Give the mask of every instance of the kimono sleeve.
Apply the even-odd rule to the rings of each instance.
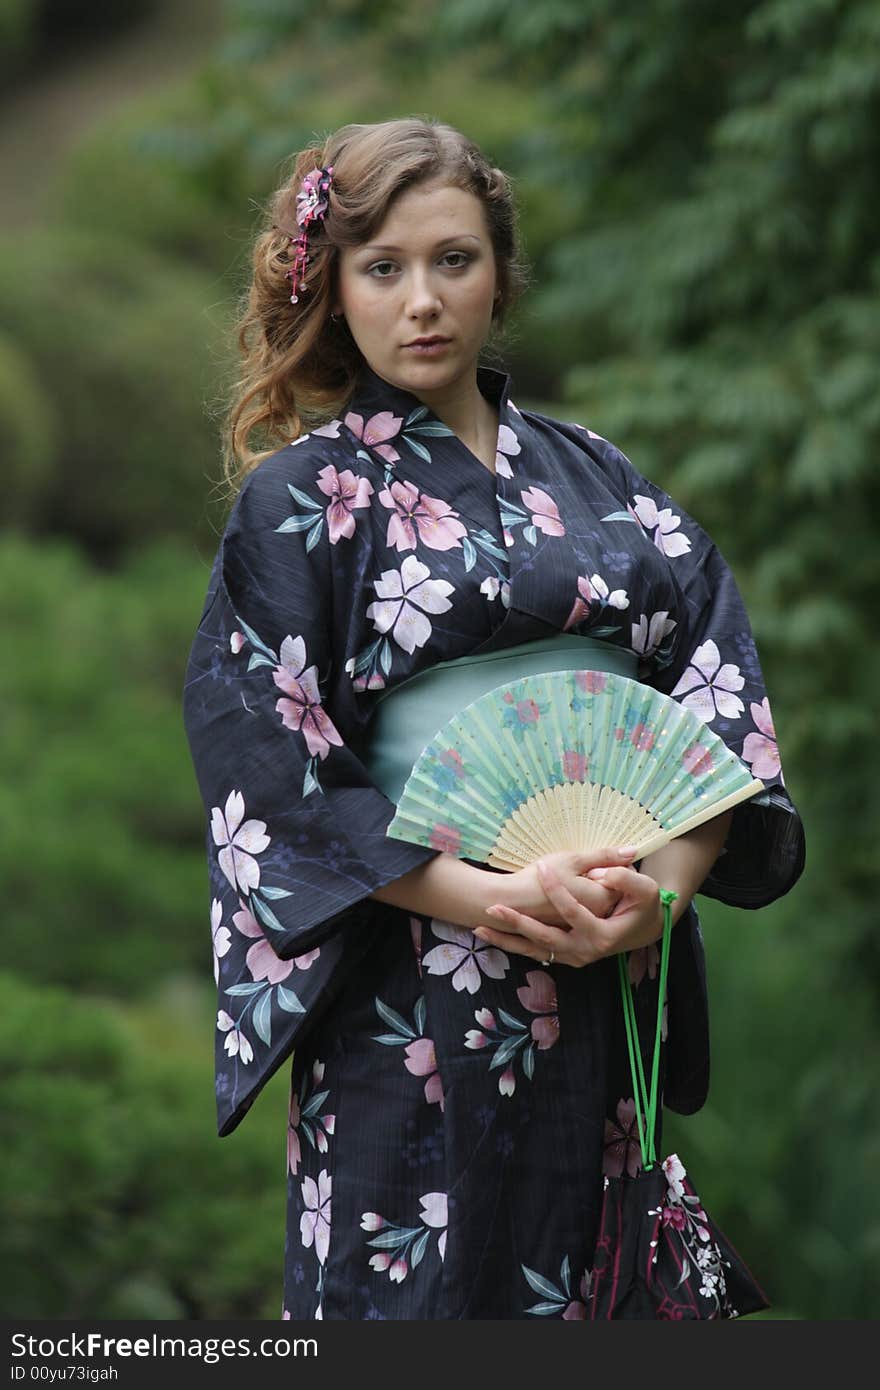
[[[379,925],[372,891],[436,856],[437,851],[385,837],[396,807],[369,779],[364,767],[339,734],[327,697],[331,670],[344,667],[344,654],[333,649],[334,620],[329,556],[318,544],[308,551],[304,535],[278,530],[290,512],[287,473],[281,456],[272,456],[251,473],[236,501],[215,558],[203,613],[189,654],[184,687],[184,724],[204,809],[216,983],[218,988],[217,1089],[219,1133],[231,1133],[257,1094],[368,950]]]
[[[605,468],[614,475],[632,517],[664,555],[680,597],[676,612],[650,614],[649,643],[658,645],[647,682],[694,711],[764,783],[764,791],[735,807],[727,841],[698,892],[736,907],[758,909],[791,891],[805,865],[805,836],[802,820],[785,784],[772,712],[746,607],[730,566],[705,530],[661,488],[643,477],[613,444],[594,438]]]

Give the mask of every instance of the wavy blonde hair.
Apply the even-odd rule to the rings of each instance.
[[[261,460],[310,429],[339,415],[351,394],[364,359],[344,320],[332,321],[329,310],[336,293],[339,249],[368,243],[383,222],[396,195],[416,184],[440,180],[475,194],[482,202],[496,262],[498,292],[488,344],[496,349],[511,308],[529,284],[529,270],[520,250],[517,214],[509,177],[489,162],[478,146],[449,124],[422,118],[402,118],[371,124],[348,124],[297,154],[264,213],[252,250],[252,279],[241,298],[236,323],[241,367],[228,393],[222,420],[223,466],[231,501],[247,475]],[[294,249],[284,228],[296,234],[296,196],[304,176],[313,166],[335,168],[326,216],[309,224],[307,289],[293,305],[287,275]],[[254,435],[261,436],[263,447],[254,447]]]

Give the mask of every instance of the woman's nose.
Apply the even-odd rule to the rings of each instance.
[[[412,276],[407,287],[406,298],[407,310],[412,313],[421,313],[439,307],[440,303],[439,296],[429,276],[416,272]]]

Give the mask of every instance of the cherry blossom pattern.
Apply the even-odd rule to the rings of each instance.
[[[396,416],[390,411],[380,411],[365,420],[363,416],[355,412],[348,412],[344,418],[344,424],[356,438],[362,441],[367,447],[391,464],[398,462],[401,456],[390,441],[396,438],[400,433],[403,417]]]
[[[625,1099],[619,1099],[616,1109],[616,1122],[606,1117],[605,1125],[603,1161],[603,1173],[610,1177],[620,1177],[625,1171],[634,1178],[643,1166],[634,1098]]]
[[[405,1050],[405,1067],[412,1075],[425,1078],[424,1093],[426,1101],[430,1104],[439,1103],[442,1112],[444,1105],[444,1094],[438,1069],[433,1040],[424,1036],[426,1009],[424,996],[420,996],[415,1005],[413,1013],[413,1024],[408,1023],[402,1016],[377,997],[374,998],[375,1008],[381,1019],[390,1026],[393,1032],[374,1036],[372,1040],[385,1046],[403,1046]]]
[[[607,583],[597,572],[590,577],[579,576],[577,582],[578,594],[563,628],[563,632],[581,623],[590,616],[590,607],[594,604],[622,611],[629,607],[629,599],[624,588],[610,591]],[[619,631],[618,626],[607,626],[591,628],[591,634],[596,638],[611,636]]]
[[[412,555],[408,555],[402,563],[400,570],[392,569],[384,571],[379,579],[372,581],[379,599],[369,605],[365,613],[380,633],[390,633],[397,645],[410,654],[418,647],[423,647],[431,636],[432,626],[425,613],[439,614],[448,611],[452,606],[447,595],[454,593],[454,586],[446,580],[432,578],[429,569]]]
[[[631,649],[645,661],[655,656],[662,660],[666,653],[666,639],[677,625],[676,621],[670,618],[667,610],[659,610],[651,615],[641,614],[638,622],[631,625]]]
[[[308,553],[320,542],[326,518],[329,543],[333,546],[343,539],[351,539],[355,534],[357,519],[354,514],[356,510],[369,507],[374,488],[372,482],[348,469],[338,472],[334,465],[328,464],[317,473],[317,487],[330,501],[326,504],[311,497],[305,492],[288,483],[288,491],[301,508],[301,512],[294,511],[275,529],[277,533],[289,533],[306,532],[305,548]]]
[[[506,580],[502,580],[495,576],[488,576],[480,583],[480,590],[491,602],[500,595],[501,603],[506,609],[510,607],[510,583]]]
[[[532,517],[532,526],[546,535],[560,537],[565,535],[565,527],[561,520],[557,504],[550,494],[535,485],[521,492],[521,498],[528,508]]]
[[[400,480],[394,480],[379,495],[380,502],[392,512],[387,528],[386,545],[399,551],[415,550],[418,542],[431,549],[443,551],[461,547],[461,538],[467,535],[467,528],[459,519],[459,513],[453,510],[448,502],[419,491],[413,484]]]
[[[653,1249],[652,1262],[657,1262],[657,1246],[661,1235],[682,1249],[676,1256],[676,1263],[681,1269],[680,1283],[693,1293],[692,1268],[700,1277],[699,1295],[709,1301],[712,1310],[699,1314],[706,1318],[733,1318],[739,1315],[732,1306],[727,1290],[724,1269],[731,1267],[712,1235],[708,1218],[677,1154],[670,1154],[661,1164],[667,1183],[667,1195],[659,1207],[648,1209],[647,1214],[656,1218],[651,1243]],[[681,1317],[681,1312],[671,1303],[665,1314],[670,1318]]]
[[[503,979],[510,966],[509,957],[496,947],[487,945],[470,930],[442,920],[432,919],[430,925],[432,933],[443,943],[428,951],[422,958],[422,966],[433,976],[451,975],[453,989],[475,994],[482,984],[481,971],[491,979]]]
[[[510,480],[514,475],[510,459],[516,457],[521,451],[521,445],[514,431],[506,424],[500,423],[496,447],[495,474]],[[515,409],[512,402],[508,399],[508,405],[511,409]]]
[[[506,690],[502,697],[502,703],[507,707],[503,710],[501,723],[503,728],[510,731],[518,742],[522,742],[530,730],[535,728],[543,715],[547,714],[549,707],[548,703],[538,701],[531,697],[517,699],[514,691]]]
[[[543,1051],[555,1045],[559,1036],[558,1009],[555,980],[547,971],[534,970],[526,973],[527,984],[518,988],[517,995],[524,1007],[536,1016],[530,1024],[499,1008],[497,1021],[495,1014],[487,1008],[477,1009],[474,1016],[480,1028],[467,1031],[464,1046],[474,1050],[488,1049],[492,1055],[490,1070],[505,1067],[498,1081],[500,1095],[509,1096],[515,1092],[516,1079],[514,1066],[517,1056],[521,1057],[523,1072],[527,1079],[533,1080],[536,1049]]]
[[[231,943],[231,935],[229,929],[222,925],[222,902],[215,897],[212,901],[210,914],[212,939],[213,961],[215,984],[219,984],[220,960],[228,953]]]
[[[533,1316],[553,1317],[557,1316],[564,1320],[585,1320],[587,1316],[587,1307],[591,1274],[585,1271],[580,1278],[577,1298],[572,1292],[569,1258],[567,1254],[561,1263],[559,1285],[524,1264],[519,1265],[530,1287],[541,1296],[541,1301],[522,1310]]]
[[[406,446],[426,463],[431,461],[430,451],[421,440],[433,437],[452,437],[454,432],[440,420],[426,418],[429,414],[427,406],[419,405],[411,411],[405,420],[389,411],[378,412],[366,419],[357,412],[349,412],[344,418],[345,425],[366,447],[392,465],[400,461],[401,455],[391,440]]]
[[[321,1169],[317,1181],[307,1175],[300,1186],[304,1208],[300,1221],[300,1233],[303,1249],[314,1247],[319,1266],[316,1290],[319,1299],[315,1319],[323,1319],[322,1303],[324,1271],[329,1248],[331,1225],[331,1202],[332,1180],[326,1169]]]
[[[276,954],[267,938],[264,930],[251,911],[240,899],[238,912],[233,915],[233,921],[236,928],[243,936],[254,939],[254,943],[247,951],[246,964],[254,981],[267,980],[272,986],[287,978],[294,969],[307,970],[320,957],[320,946],[284,961]]]
[[[338,418],[334,418],[333,420],[319,427],[315,427],[310,431],[299,436],[294,440],[290,441],[291,446],[298,445],[302,443],[312,435],[316,435],[326,437],[338,438],[342,422]]]
[[[682,697],[679,702],[708,724],[719,714],[726,718],[738,718],[744,710],[744,704],[734,692],[741,690],[745,683],[739,667],[733,663],[722,664],[719,650],[715,642],[709,639],[697,647],[687,666],[671,692],[673,698]]]
[[[285,727],[303,734],[310,756],[325,759],[329,753],[331,745],[342,746],[343,739],[322,707],[315,665],[309,665],[303,636],[292,637],[288,635],[281,644],[280,661],[273,673],[273,680],[288,698],[279,699],[275,705]]]
[[[231,885],[247,894],[260,884],[260,867],[255,856],[263,852],[269,846],[270,838],[266,833],[266,822],[255,819],[244,821],[245,805],[242,793],[234,789],[229,792],[223,811],[219,806],[213,807],[211,813],[211,827],[214,843],[219,847],[218,862],[220,868]]]
[[[377,1212],[363,1212],[360,1223],[363,1230],[375,1234],[366,1244],[379,1252],[370,1257],[369,1266],[378,1273],[387,1273],[390,1281],[400,1283],[419,1265],[425,1253],[433,1230],[440,1230],[437,1246],[440,1261],[444,1261],[448,1220],[447,1194],[442,1192],[429,1192],[418,1198],[422,1209],[420,1216],[422,1226],[408,1226],[392,1223]]]
[[[244,635],[253,648],[247,667],[248,672],[263,666],[271,668],[274,683],[287,696],[276,701],[276,710],[284,727],[303,734],[310,757],[305,769],[302,791],[303,798],[315,789],[320,790],[316,759],[325,759],[332,746],[343,746],[343,740],[322,706],[316,665],[309,665],[304,637],[288,635],[283,639],[278,656],[251,627],[236,618],[242,632],[233,632],[233,638]],[[238,651],[242,649],[243,643],[238,643]]]
[[[634,505],[627,503],[628,509],[659,550],[668,557],[672,558],[688,553],[691,549],[691,542],[685,533],[678,531],[681,521],[680,517],[672,512],[671,508],[658,509],[652,497],[634,494]]]
[[[335,1113],[319,1114],[330,1094],[329,1089],[320,1089],[325,1070],[325,1064],[316,1058],[310,1071],[304,1071],[300,1081],[299,1092],[291,1086],[288,1128],[288,1172],[295,1176],[301,1157],[301,1135],[317,1152],[328,1153],[329,1137],[335,1133]]]
[[[742,754],[743,761],[750,765],[754,777],[769,780],[779,777],[781,784],[785,785],[771,711],[768,698],[765,696],[761,702],[750,702],[749,709],[758,732],[749,732],[744,739]]]
[[[253,1059],[253,1048],[247,1036],[238,1022],[231,1017],[227,1012],[221,1009],[217,1016],[217,1029],[226,1035],[224,1046],[225,1050],[230,1057],[238,1057],[243,1065],[248,1065]]]

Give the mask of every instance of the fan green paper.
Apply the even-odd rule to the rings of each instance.
[[[437,732],[418,757],[408,777],[386,835],[513,871],[549,852],[633,844],[643,858],[675,838],[765,789],[743,762],[694,712],[648,685],[618,674],[595,670],[563,670],[522,677],[494,688],[462,709]]]

